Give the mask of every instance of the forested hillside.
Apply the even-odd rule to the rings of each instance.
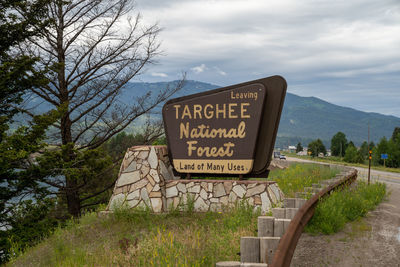
[[[364,112],[347,107],[340,106],[327,102],[315,97],[302,97],[291,93],[287,93],[281,118],[276,147],[281,147],[290,145],[294,145],[298,142],[305,144],[316,138],[320,138],[329,147],[332,136],[339,131],[345,133],[348,139],[353,141],[357,145],[359,145],[368,138],[368,121],[370,124],[371,141],[378,142],[383,136],[390,137],[394,128],[400,125],[400,118],[374,113]],[[158,83],[130,83],[125,93],[127,99],[134,97],[137,92],[144,92],[151,91],[155,94],[170,84],[166,82]],[[189,80],[184,87],[176,96],[192,94],[218,88],[218,86],[201,82]],[[290,92],[290,83],[287,88]]]

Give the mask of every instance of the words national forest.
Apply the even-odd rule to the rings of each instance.
[[[207,96],[198,97],[191,100],[173,103],[164,108],[165,116],[172,126],[174,130],[173,142],[180,143],[174,148],[173,164],[176,170],[182,172],[228,173],[239,174],[248,172],[252,169],[254,149],[265,97],[265,87],[261,84],[252,84],[254,85],[240,87],[227,91],[223,91]]]
[[[267,78],[187,96],[173,99],[167,102],[163,108],[163,116],[167,139],[169,157],[176,172],[183,174],[230,174],[241,175],[266,173],[275,138],[286,89],[286,82],[282,77],[273,76]]]

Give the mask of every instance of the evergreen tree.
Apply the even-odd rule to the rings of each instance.
[[[372,141],[371,141],[369,146],[370,148],[371,149],[375,148],[375,143]]]
[[[395,127],[393,131],[391,139],[394,140],[397,138],[400,138],[400,127]]]
[[[42,141],[44,137],[46,128],[55,121],[58,112],[50,112],[46,115],[33,117],[32,121],[25,126],[18,128],[11,135],[8,131],[13,115],[22,111],[17,105],[22,101],[22,97],[25,92],[37,86],[44,86],[47,82],[43,72],[34,70],[34,65],[39,58],[26,56],[18,53],[16,48],[28,39],[40,35],[50,21],[44,19],[46,1],[20,1],[6,0],[0,2],[0,228],[0,263],[7,261],[9,256],[9,250],[11,246],[10,239],[21,248],[32,244],[32,240],[43,236],[43,232],[38,224],[38,210],[31,207],[39,207],[39,203],[28,205],[26,197],[42,199],[42,205],[48,205],[48,201],[43,198],[49,193],[39,182],[36,176],[33,176],[29,168],[34,162],[33,154],[43,147]],[[21,16],[16,10],[24,10],[25,15]],[[23,237],[19,240],[16,236]]]
[[[29,38],[39,35],[41,31],[48,25],[48,20],[43,20],[43,17],[46,12],[45,6],[45,1],[25,1],[3,0],[0,3],[0,134],[4,133],[8,128],[7,124],[11,118],[19,110],[14,106],[22,101],[22,96],[26,90],[30,89],[35,86],[43,85],[47,83],[43,76],[43,72],[38,72],[33,67],[38,58],[26,56],[16,52],[16,47]],[[21,16],[16,12],[16,8],[25,10],[25,16]]]
[[[351,146],[355,147],[355,143],[354,145],[353,141],[350,140],[348,144],[347,145],[347,146]],[[347,147],[346,148],[347,150]]]
[[[366,160],[367,159],[369,155],[369,147],[367,142],[365,141],[364,141],[361,146],[359,151],[364,160]],[[370,147],[371,150],[373,148],[371,147]]]
[[[332,156],[338,156],[342,157],[346,154],[345,153],[347,146],[347,141],[345,133],[339,132],[332,137],[331,142],[331,150]]]
[[[296,147],[296,153],[303,151],[303,148],[300,142],[299,141]]]

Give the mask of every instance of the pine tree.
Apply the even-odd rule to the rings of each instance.
[[[332,156],[338,156],[343,157],[345,154],[346,149],[348,144],[347,143],[346,135],[344,133],[340,132],[338,132],[332,137],[331,142],[331,150]]]
[[[299,141],[296,147],[296,153],[303,151],[303,148],[300,142]]]
[[[27,209],[19,218],[15,213],[18,209],[26,204],[25,200],[26,196],[40,198],[48,194],[29,170],[32,160],[31,155],[41,149],[46,128],[55,121],[58,113],[54,111],[42,116],[35,116],[29,124],[19,128],[11,134],[8,131],[14,115],[22,111],[18,106],[22,99],[23,94],[35,86],[44,86],[47,82],[43,72],[34,70],[34,65],[38,59],[24,55],[18,53],[16,48],[27,39],[40,35],[41,30],[45,29],[50,22],[42,17],[46,14],[45,1],[20,1],[6,0],[0,2],[0,228],[0,263],[7,261],[10,244],[9,239],[17,233],[24,234],[31,232],[32,228],[37,226],[36,217],[32,217],[29,222],[32,227],[27,227],[25,215],[36,213],[33,209]],[[16,10],[24,10],[26,16],[21,16]],[[23,244],[18,244],[22,247],[27,244],[26,238]],[[40,237],[43,233],[37,233],[36,238]]]

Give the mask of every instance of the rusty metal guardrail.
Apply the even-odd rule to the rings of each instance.
[[[352,183],[357,177],[357,169],[352,169],[346,176],[333,184],[329,185],[311,198],[299,209],[295,216],[292,220],[287,230],[280,241],[274,255],[273,260],[270,266],[273,267],[289,267],[296,247],[298,241],[302,233],[304,228],[308,222],[312,217],[319,200],[330,193],[330,192],[343,185]]]

